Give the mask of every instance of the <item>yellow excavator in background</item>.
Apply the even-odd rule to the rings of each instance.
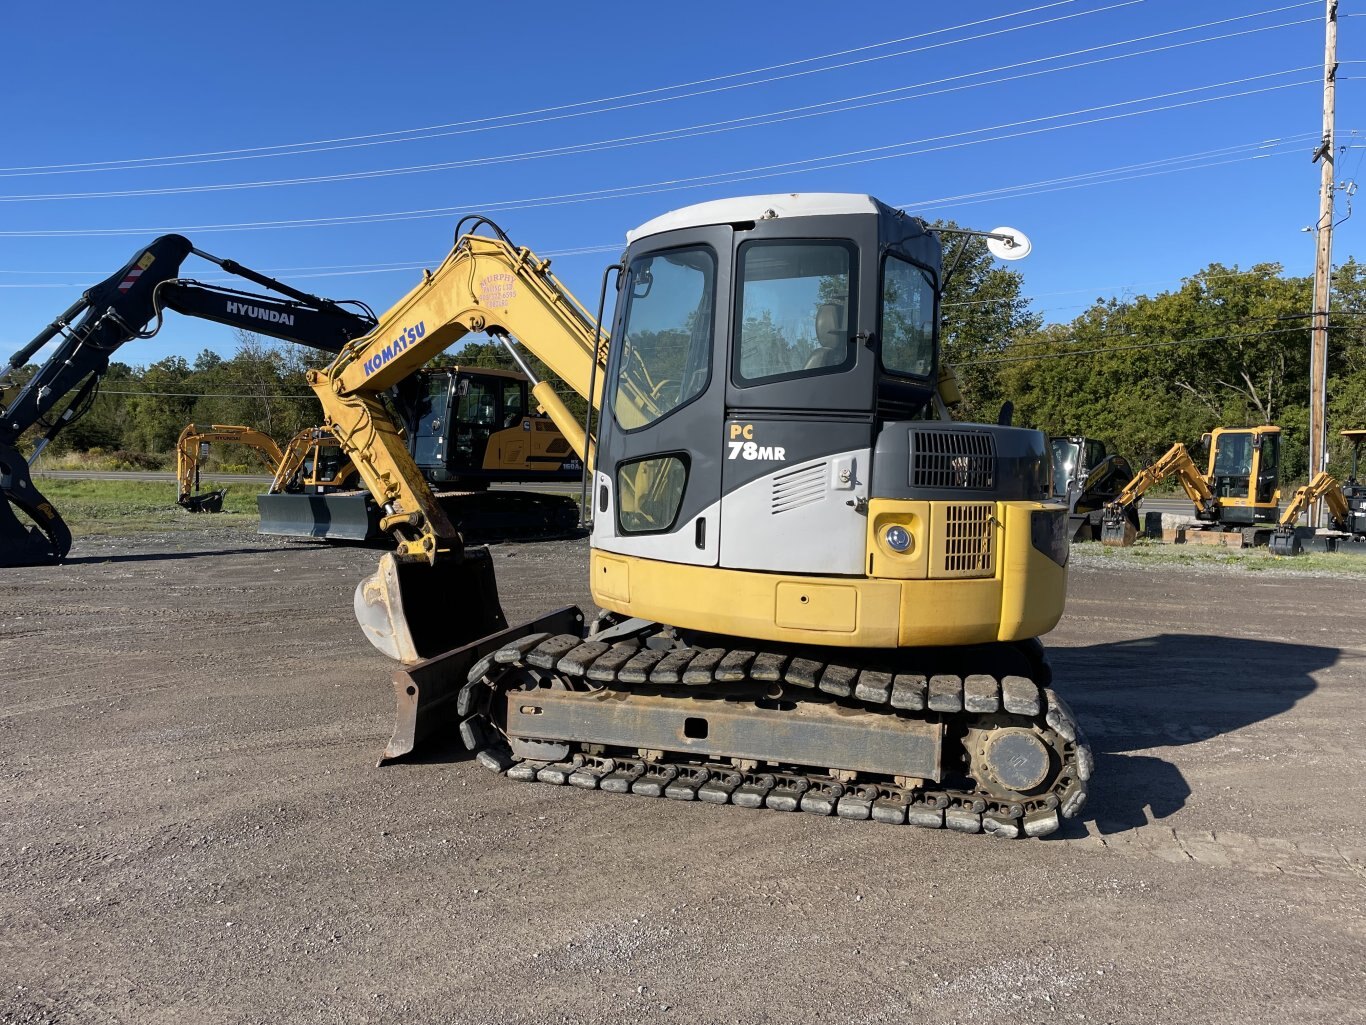
[[[1225,529],[1250,527],[1254,524],[1277,522],[1281,427],[1264,425],[1247,428],[1217,428],[1202,439],[1209,452],[1208,472],[1202,475],[1184,444],[1177,442],[1157,461],[1140,471],[1105,508],[1101,539],[1104,544],[1115,547],[1132,545],[1139,534],[1133,505],[1151,486],[1174,475],[1194,505],[1196,518]]]
[[[267,465],[272,474],[276,474],[284,458],[284,454],[270,436],[252,428],[240,425],[199,425],[192,423],[184,428],[177,441],[177,504],[191,512],[220,512],[227,489],[223,488],[204,493],[200,493],[200,478],[201,462],[207,454],[211,443],[243,445],[253,450]]]
[[[399,543],[355,593],[356,614],[372,643],[407,664],[394,678],[400,713],[385,759],[404,756],[428,734],[453,726],[483,765],[507,777],[643,795],[1015,836],[1048,834],[1083,805],[1093,760],[1073,716],[1055,690],[1039,636],[1054,627],[1065,607],[1068,509],[1049,495],[1049,440],[1038,430],[948,421],[940,388],[938,308],[943,286],[941,232],[866,195],[785,194],[709,202],[668,213],[630,232],[622,262],[603,276],[617,275],[616,318],[610,336],[534,254],[479,217],[446,258],[326,369],[309,374],[331,430],[384,510],[381,524]],[[488,551],[465,546],[429,489],[381,398],[384,390],[472,331],[493,335],[532,380],[532,394],[586,463],[593,516],[589,570],[593,598],[602,611],[589,626],[573,606],[509,628],[500,607]],[[581,424],[521,355],[524,346],[590,405]],[[1008,228],[982,234],[999,257],[1025,254],[1024,238]]]
[[[582,462],[553,422],[529,409],[527,380],[521,373],[501,368],[450,365],[437,367],[424,366],[404,377],[381,400],[431,495],[465,536],[489,539],[568,537],[579,530],[579,505],[574,495],[536,490],[551,485],[571,486],[577,491],[582,478]],[[258,497],[261,533],[302,538],[365,541],[384,537],[378,503],[362,485],[354,466],[327,426],[306,430],[293,439],[269,492]],[[521,486],[516,490],[491,488],[493,484]]]
[[[1309,510],[1314,501],[1323,499],[1328,515],[1328,532],[1321,535],[1326,550],[1335,551],[1342,540],[1358,542],[1366,539],[1366,486],[1358,483],[1358,459],[1361,446],[1366,440],[1366,429],[1349,429],[1340,432],[1353,443],[1351,474],[1344,484],[1326,471],[1321,471],[1306,485],[1298,489],[1284,512],[1270,541],[1271,550],[1278,555],[1293,556],[1302,554],[1305,541],[1321,536],[1313,524],[1303,528],[1297,526],[1299,518]]]

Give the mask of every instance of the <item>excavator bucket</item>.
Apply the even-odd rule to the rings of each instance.
[[[1128,547],[1134,544],[1139,534],[1136,511],[1131,507],[1117,509],[1112,507],[1105,510],[1102,525],[1101,539],[1103,544],[1113,547]]]
[[[1268,544],[1270,550],[1274,555],[1291,557],[1301,555],[1304,549],[1300,532],[1294,527],[1279,528],[1272,532]]]
[[[189,512],[196,513],[217,513],[222,511],[223,504],[227,489],[224,488],[200,494],[183,496],[178,503]]]
[[[353,607],[364,634],[376,648],[405,665],[393,677],[397,706],[393,736],[379,761],[381,765],[409,755],[425,738],[448,726],[453,739],[458,714],[455,700],[473,663],[517,638],[535,632],[580,632],[584,618],[577,608],[564,608],[530,623],[508,627],[499,602],[491,557],[486,548],[465,548],[463,559],[435,565],[400,562],[392,552],[384,554],[375,573],[357,585]]]
[[[355,615],[365,635],[377,649],[401,663],[412,664],[439,655],[506,628],[507,624],[500,606],[491,558],[487,548],[467,548],[462,559],[430,565],[426,563],[400,562],[393,552],[382,555],[377,571],[358,585],[354,597]]]
[[[69,551],[72,541],[71,533],[61,516],[34,485],[30,476],[27,462],[19,451],[9,446],[0,445],[0,488],[6,500],[0,504],[0,568],[59,563]]]

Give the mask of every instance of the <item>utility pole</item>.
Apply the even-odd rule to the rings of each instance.
[[[1326,0],[1326,31],[1323,100],[1323,136],[1313,159],[1321,164],[1320,209],[1316,232],[1316,255],[1312,317],[1310,373],[1310,477],[1327,467],[1326,393],[1329,310],[1330,305],[1335,179],[1335,89],[1338,0]],[[1309,521],[1316,529],[1320,524],[1321,502],[1317,500],[1312,504]]]

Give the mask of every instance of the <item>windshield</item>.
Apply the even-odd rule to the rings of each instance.
[[[1065,495],[1068,490],[1068,485],[1076,471],[1079,452],[1079,445],[1065,439],[1055,439],[1051,442],[1053,470],[1053,491],[1055,495]]]
[[[1247,477],[1251,474],[1252,454],[1252,436],[1247,434],[1222,435],[1219,439],[1215,459],[1214,476],[1219,477]]]
[[[716,259],[709,248],[698,246],[643,256],[631,262],[624,285],[627,305],[622,331],[623,337],[613,396],[614,415],[623,428],[629,430],[648,425],[696,397],[705,387],[710,374],[715,292]]]

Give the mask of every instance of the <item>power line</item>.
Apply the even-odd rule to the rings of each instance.
[[[181,392],[112,390],[100,388],[99,397],[110,396],[119,396],[203,398],[253,399],[257,400],[290,399],[294,400],[317,399],[316,394],[276,394],[266,395],[254,394]]]
[[[471,208],[492,212],[575,204],[710,187],[913,156],[1095,124],[1316,84],[1315,78],[1214,96],[974,139],[962,139],[970,135],[1050,121],[1291,74],[1306,69],[1294,68],[1061,113],[944,135],[737,170],[629,186],[511,200],[471,203],[463,207],[431,208],[373,214],[184,226],[177,228],[34,229],[0,231],[0,237],[101,237],[148,234],[166,230],[201,233],[380,223],[446,217]],[[922,144],[946,139],[961,140],[933,147]],[[897,153],[910,145],[922,148]]]
[[[1318,138],[1317,133],[1306,132],[1299,135],[1252,141],[1176,156],[1147,161],[1020,185],[1008,186],[988,191],[992,193],[1005,193],[1056,182],[1092,178],[1130,170],[1191,161],[1201,157],[1250,150],[1263,151],[1277,147],[1295,144],[1303,139]],[[322,277],[418,270],[431,266],[430,262],[406,262],[393,261],[378,263],[263,268],[261,273],[276,274],[300,272],[318,272],[314,273],[296,273],[295,277]],[[538,250],[538,255],[549,258],[619,251],[622,247],[621,242],[556,250]],[[103,271],[0,269],[0,274],[23,275],[63,274],[68,275],[102,275]],[[74,283],[34,284],[0,284],[0,287],[85,287]],[[208,282],[236,280],[225,276],[207,276],[200,279]],[[1107,181],[1085,181],[1079,187],[1111,183]],[[974,303],[1002,302],[1006,299],[969,300]],[[1076,289],[1044,295],[1069,294],[1087,289]],[[904,209],[911,209],[915,204],[895,204]],[[988,192],[966,194],[966,198],[988,194]],[[965,197],[945,197],[950,200]]]
[[[41,202],[195,194],[365,180],[578,155],[688,139],[846,112],[1023,80],[1288,27],[1317,22],[1311,18],[1228,33],[1012,75],[921,92],[928,87],[1011,70],[1241,20],[1255,15],[1242,16],[1142,36],[1014,63],[813,104],[653,132],[500,155],[466,158],[450,161],[289,178],[151,188],[79,192],[0,195],[0,202]]]
[[[868,45],[734,73],[596,99],[417,128],[303,142],[156,157],[0,168],[0,176],[11,177],[55,173],[78,173],[101,170],[122,170],[325,152],[523,126],[679,100],[835,70],[982,39],[1138,4],[1144,0],[1126,0],[1099,8],[907,50],[727,86],[664,97],[656,94],[759,74],[943,34],[1071,4],[1081,0],[1059,0],[1019,11]],[[586,110],[576,109],[614,102],[652,95],[658,98]],[[550,117],[532,117],[541,114],[554,114]]]

